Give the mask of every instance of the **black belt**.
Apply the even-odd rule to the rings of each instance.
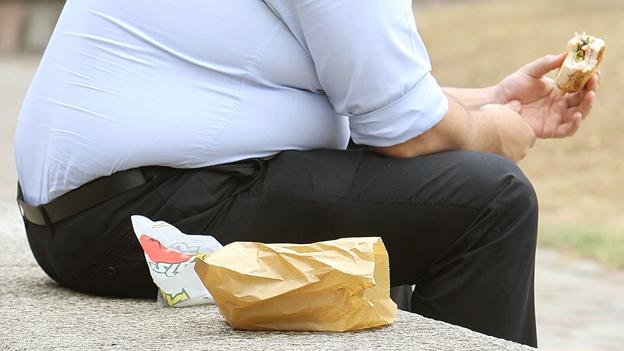
[[[133,169],[125,171],[119,172],[109,176],[99,178],[67,193],[44,205],[36,206],[29,205],[24,201],[18,184],[18,197],[17,202],[23,217],[33,224],[40,225],[53,224],[77,214],[85,210],[95,206],[113,197],[146,183],[146,179],[140,169]]]

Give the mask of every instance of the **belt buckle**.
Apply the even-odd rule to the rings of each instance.
[[[48,216],[41,207],[32,206],[20,199],[17,199],[18,207],[23,218],[36,225],[45,225],[49,224]]]
[[[21,202],[18,198],[17,202],[18,206],[21,216],[22,217],[26,216],[25,215],[24,210],[22,204],[22,200]]]

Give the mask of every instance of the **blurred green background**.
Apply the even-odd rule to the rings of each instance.
[[[540,140],[527,159],[521,163],[521,167],[533,182],[540,201],[540,244],[565,250],[571,254],[588,256],[615,267],[624,268],[624,136],[624,4],[623,0],[602,0],[582,1],[574,0],[476,1],[430,1],[414,3],[419,30],[429,50],[435,76],[442,86],[479,87],[494,84],[520,66],[545,54],[565,52],[567,40],[576,32],[587,32],[603,38],[607,44],[606,57],[602,66],[601,84],[593,111],[574,137],[562,140]]]

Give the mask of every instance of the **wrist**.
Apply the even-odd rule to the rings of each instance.
[[[495,120],[497,117],[485,109],[479,109],[481,110],[470,111],[470,128],[466,139],[465,150],[475,151],[500,153],[500,139]]]
[[[489,90],[489,94],[493,102],[491,103],[500,104],[505,104],[509,102],[510,100],[504,86],[500,83],[494,85],[487,88]]]
[[[502,83],[503,82],[499,82],[499,83],[490,87],[489,86],[490,92],[490,93],[495,104],[506,104],[511,101],[510,95],[505,87]]]
[[[443,89],[446,94],[455,98],[465,108],[471,111],[478,110],[485,105],[499,103],[498,99],[502,96],[500,83],[499,85],[494,85],[489,87],[469,89],[445,87]]]

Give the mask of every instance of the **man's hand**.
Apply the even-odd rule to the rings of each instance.
[[[549,72],[561,66],[567,54],[563,53],[559,55],[548,55],[526,65],[501,81],[496,87],[496,102],[500,104],[506,104],[514,100],[519,101],[522,105],[520,114],[531,127],[538,138],[560,138],[573,135],[578,129],[582,121],[590,112],[594,101],[599,81],[599,73],[595,75],[581,91],[571,94],[561,94],[553,89],[553,80],[544,76]]]
[[[392,157],[410,157],[448,150],[467,150],[493,152],[517,162],[526,156],[529,150],[534,144],[536,137],[545,138],[560,138],[572,135],[578,130],[581,122],[591,111],[599,81],[599,73],[595,75],[581,91],[571,94],[562,94],[554,90],[552,79],[545,77],[547,73],[561,66],[567,54],[563,53],[559,55],[548,55],[524,66],[494,86],[478,89],[444,88],[449,102],[449,112],[437,125],[421,135],[403,143],[387,147],[374,147],[375,151]]]
[[[494,152],[499,154],[517,163],[528,155],[529,149],[535,145],[536,136],[533,130],[519,114],[521,107],[520,102],[514,100],[505,105],[485,105],[481,109],[473,118],[473,122],[482,125],[475,129],[477,139],[473,141],[469,148],[474,150]],[[484,138],[484,133],[494,137]]]

